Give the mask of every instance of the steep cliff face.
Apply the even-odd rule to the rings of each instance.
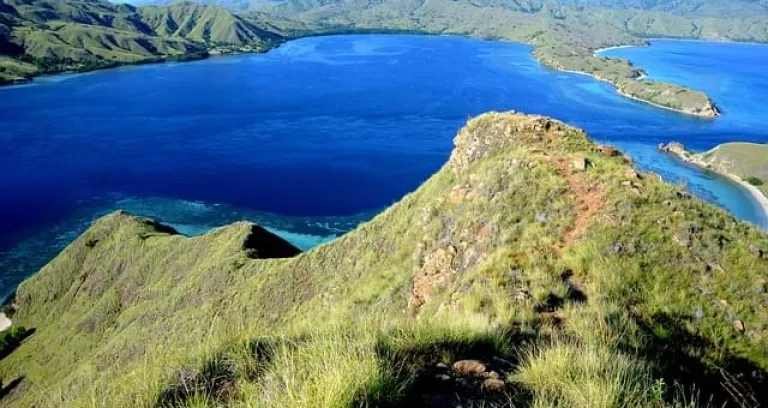
[[[301,254],[249,223],[230,225],[191,239],[150,221],[118,212],[99,220],[59,256],[19,288],[16,321],[35,331],[19,348],[0,362],[0,374],[7,386],[1,401],[9,406],[335,406],[465,406],[474,404],[588,407],[631,406],[681,406],[692,398],[719,403],[745,397],[764,404],[765,371],[768,366],[768,237],[677,188],[633,171],[630,161],[612,148],[593,145],[583,132],[552,119],[511,113],[490,113],[471,120],[458,134],[449,162],[417,190],[369,222],[333,242]]]

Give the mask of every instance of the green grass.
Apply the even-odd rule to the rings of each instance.
[[[717,208],[650,177],[635,178],[625,158],[600,154],[582,132],[557,122],[513,114],[490,114],[471,120],[460,133],[451,160],[426,183],[369,222],[332,242],[290,259],[252,259],[246,245],[252,227],[245,222],[221,228],[199,237],[187,238],[147,220],[117,212],[98,221],[45,268],[19,288],[15,321],[37,331],[0,363],[0,376],[7,381],[23,378],[1,401],[8,406],[143,407],[419,406],[427,398],[448,397],[467,406],[694,406],[701,402],[734,402],[722,383],[742,389],[765,386],[757,376],[768,369],[765,347],[768,313],[761,305],[768,300],[768,237]],[[502,393],[484,392],[479,380],[462,377],[449,369],[453,361],[480,359],[507,381]],[[593,164],[585,171],[566,174],[557,163],[571,163],[578,156]],[[575,187],[595,197],[597,211],[587,213]],[[448,369],[449,385],[435,379]],[[574,235],[575,224],[586,227]]]

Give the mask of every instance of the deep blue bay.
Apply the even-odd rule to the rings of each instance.
[[[726,114],[712,121],[677,114],[623,98],[609,85],[586,76],[547,70],[532,59],[528,45],[446,37],[376,35],[296,39],[264,55],[238,55],[193,62],[128,67],[77,75],[62,75],[39,79],[28,85],[0,89],[0,295],[5,295],[85,229],[91,220],[116,208],[155,217],[191,235],[243,218],[271,228],[305,249],[348,231],[418,186],[444,163],[449,155],[455,133],[469,117],[491,110],[514,110],[548,115],[586,129],[597,142],[615,145],[631,155],[640,168],[660,173],[667,180],[685,183],[692,192],[731,211],[737,217],[768,228],[768,221],[745,191],[723,178],[682,164],[656,151],[656,144],[676,140],[700,151],[728,141],[768,142],[768,46],[661,41],[648,48],[611,50],[606,54],[627,56],[653,76],[707,90]]]

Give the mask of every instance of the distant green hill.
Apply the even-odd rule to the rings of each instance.
[[[236,223],[191,239],[150,220],[118,212],[102,218],[18,290],[14,323],[27,328],[25,341],[12,343],[0,363],[4,407],[464,407],[559,407],[563,408],[757,406],[768,404],[768,300],[768,235],[652,175],[636,174],[629,160],[613,149],[591,143],[583,132],[551,119],[510,113],[492,113],[473,119],[458,134],[449,161],[423,185],[371,221],[332,242],[300,255],[282,240],[249,223]]]
[[[6,0],[0,10],[0,51],[7,56],[0,60],[0,81],[8,82],[22,80],[38,73],[72,70],[85,70],[122,64],[175,59],[199,58],[212,51],[225,52],[236,50],[250,51],[266,49],[284,40],[276,26],[267,23],[264,18],[257,22],[233,14],[223,8],[186,3],[179,3],[167,6],[137,8],[127,5],[118,5],[98,0]]]

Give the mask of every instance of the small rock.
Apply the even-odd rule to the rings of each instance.
[[[532,161],[528,163],[528,168],[532,169],[538,166],[538,162],[536,161]]]
[[[547,222],[549,217],[548,217],[547,213],[543,212],[537,211],[535,217],[538,222],[543,224]]]
[[[701,320],[704,316],[704,313],[702,309],[698,308],[697,309],[694,314],[694,316],[697,320]]]
[[[624,180],[626,181],[623,181],[619,184],[622,186],[628,187],[632,185],[632,182],[628,180]]]
[[[579,171],[585,171],[589,165],[590,163],[587,159],[583,158],[577,158],[573,160],[572,165],[573,169]]]
[[[495,371],[491,371],[484,374],[486,378],[499,379],[500,377],[499,373]]]
[[[626,177],[631,180],[638,180],[642,179],[642,175],[631,169],[630,169],[626,171],[625,176]]]
[[[740,320],[735,320],[733,323],[733,325],[734,329],[740,333],[743,333],[745,330],[744,322]]]
[[[444,363],[440,362],[435,365],[435,367],[439,369],[446,369],[449,367]]]
[[[495,378],[489,378],[483,381],[482,386],[483,390],[491,392],[499,392],[505,390],[505,382],[499,379]]]
[[[670,200],[666,200],[662,202],[662,205],[667,206],[672,206],[672,201]]]
[[[455,362],[452,367],[454,371],[460,374],[467,375],[476,375],[484,373],[487,369],[485,365],[481,362],[477,360],[461,360]]]
[[[435,379],[442,382],[446,382],[451,380],[451,378],[449,375],[445,374],[437,374],[436,376],[435,374]]]
[[[611,146],[603,145],[601,145],[596,148],[597,152],[605,155],[609,157],[611,157],[616,156],[620,154],[620,152]]]

